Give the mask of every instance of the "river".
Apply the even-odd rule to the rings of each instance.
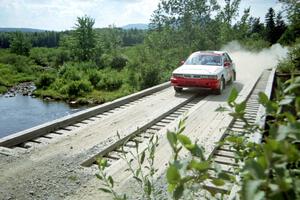
[[[85,107],[74,108],[63,102],[44,101],[37,98],[33,98],[29,96],[24,96],[19,94],[14,97],[8,97],[0,96],[0,138],[44,123],[85,109]]]

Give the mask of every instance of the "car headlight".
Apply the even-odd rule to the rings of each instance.
[[[218,79],[218,76],[216,75],[208,75],[208,78],[211,79]]]

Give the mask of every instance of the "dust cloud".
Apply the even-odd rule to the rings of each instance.
[[[275,44],[268,48],[262,50],[258,52],[253,52],[249,51],[244,48],[236,41],[232,41],[223,47],[222,50],[227,51],[233,60],[236,66],[237,76],[237,80],[246,79],[251,79],[251,77],[258,77],[262,72],[265,69],[276,67],[276,66],[280,60],[286,57],[288,52],[288,48],[284,47],[279,44]]]

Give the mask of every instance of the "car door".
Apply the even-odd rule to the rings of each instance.
[[[231,59],[226,52],[223,56],[224,56],[224,65],[223,65],[226,72],[225,73],[226,75],[225,80],[228,81],[232,78],[233,74],[233,64]]]

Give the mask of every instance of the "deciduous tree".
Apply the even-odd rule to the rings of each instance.
[[[28,55],[30,50],[31,46],[30,40],[21,32],[15,32],[13,36],[11,41],[10,48],[11,52],[15,53],[19,55]]]
[[[93,26],[95,22],[95,20],[87,16],[83,16],[85,17],[78,17],[77,19],[77,23],[75,24],[76,28],[74,33],[75,39],[75,47],[74,51],[76,56],[79,61],[86,61],[91,60],[94,54],[96,43],[95,38],[95,34],[93,28]]]

